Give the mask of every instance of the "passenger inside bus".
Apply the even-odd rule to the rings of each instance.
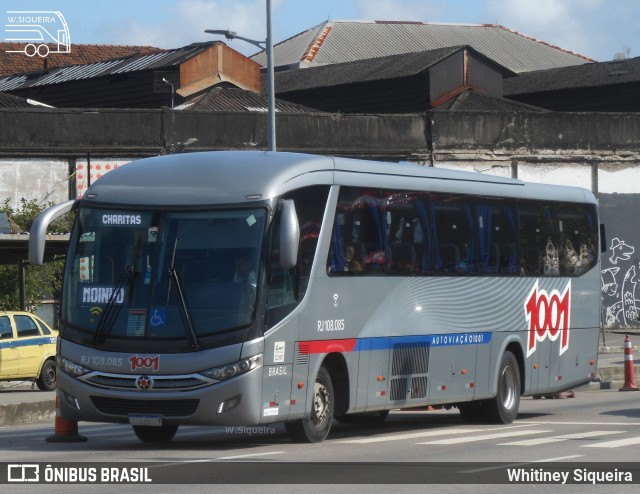
[[[358,254],[356,253],[356,249],[354,245],[347,245],[345,248],[344,260],[345,262],[345,271],[360,272],[363,270],[361,262],[358,259]]]

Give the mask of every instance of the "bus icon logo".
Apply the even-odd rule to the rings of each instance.
[[[24,44],[21,50],[7,50],[6,53],[25,53],[29,58],[38,54],[42,59],[50,53],[70,53],[71,49],[70,40],[70,35],[67,23],[62,13],[58,11],[6,11],[5,34],[5,41]]]
[[[31,482],[39,482],[40,478],[39,473],[39,464],[8,464],[7,469],[7,482],[18,482],[22,483]]]

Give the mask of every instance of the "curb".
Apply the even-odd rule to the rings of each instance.
[[[55,401],[51,400],[46,401],[28,402],[24,403],[0,405],[0,427],[22,425],[39,422],[49,421],[55,419]]]

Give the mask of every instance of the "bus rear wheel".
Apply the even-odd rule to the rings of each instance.
[[[512,423],[515,419],[518,413],[520,398],[520,373],[517,360],[511,351],[506,351],[502,357],[499,370],[497,393],[495,399],[485,401],[486,407],[485,412],[488,419],[493,422],[508,424]]]
[[[313,443],[323,441],[328,435],[332,425],[334,410],[334,391],[330,375],[325,367],[321,367],[315,380],[311,411],[309,416],[302,419],[285,423],[286,430],[290,438],[295,442],[304,442]]]
[[[178,429],[178,425],[165,425],[160,427],[152,426],[133,426],[134,433],[141,441],[149,443],[162,443],[171,441],[175,435]]]

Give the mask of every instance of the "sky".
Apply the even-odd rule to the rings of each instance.
[[[272,37],[275,44],[328,20],[393,20],[472,24],[498,24],[523,34],[599,61],[612,60],[616,54],[622,53],[630,57],[640,56],[640,0],[337,0],[272,0]],[[256,40],[266,39],[266,0],[0,0],[0,13],[6,26],[8,11],[60,11],[67,21],[71,43],[155,46],[168,49],[182,47],[194,42],[207,41],[224,38],[204,33],[204,29],[229,29],[242,36]],[[240,40],[227,42],[234,49],[247,55],[255,53],[257,48]]]

